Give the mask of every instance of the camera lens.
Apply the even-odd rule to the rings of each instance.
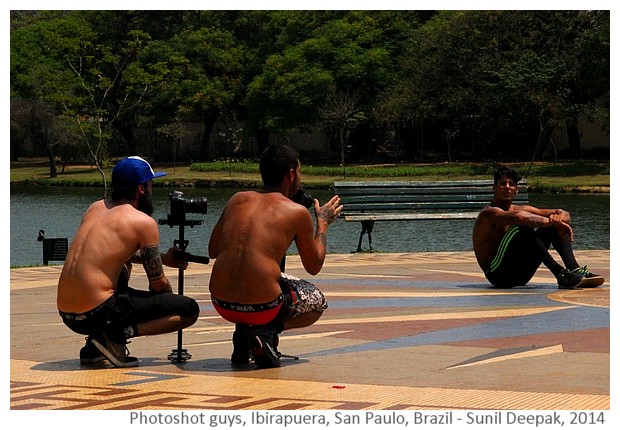
[[[206,197],[200,197],[198,198],[193,198],[186,200],[185,205],[185,211],[188,213],[192,213],[207,214],[207,209],[208,203]]]
[[[302,189],[299,189],[295,195],[292,200],[299,204],[303,205],[304,207],[309,208],[314,204],[314,198],[309,194]]]

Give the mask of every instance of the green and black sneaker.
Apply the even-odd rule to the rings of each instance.
[[[604,277],[593,273],[588,270],[587,266],[583,266],[575,269],[570,272],[580,275],[584,277],[584,281],[581,286],[583,288],[594,288],[602,285],[605,281]]]
[[[577,289],[581,288],[586,279],[584,276],[574,273],[567,269],[563,269],[557,276],[558,289]]]

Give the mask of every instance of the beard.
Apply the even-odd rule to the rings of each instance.
[[[154,209],[153,203],[150,195],[143,194],[143,195],[138,198],[138,210],[150,216],[153,213]]]

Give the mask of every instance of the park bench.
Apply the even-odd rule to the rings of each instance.
[[[361,252],[361,244],[364,234],[368,234],[370,248],[372,251],[372,231],[375,221],[402,221],[464,219],[475,219],[482,208],[490,202],[493,196],[492,180],[426,181],[370,181],[366,182],[338,181],[333,184],[335,194],[339,195],[344,206],[341,216],[346,222],[360,222],[362,227],[356,251]],[[529,200],[525,180],[519,183],[519,192],[513,201],[518,204],[527,204]]]

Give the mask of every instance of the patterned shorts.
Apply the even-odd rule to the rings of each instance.
[[[289,320],[307,312],[316,311],[323,312],[328,306],[326,299],[322,292],[312,283],[296,277],[282,273],[279,282],[285,302],[280,313],[276,319],[283,321]]]
[[[289,320],[305,313],[316,311],[323,312],[328,306],[326,300],[322,292],[314,285],[307,281],[282,273],[279,282],[282,293],[275,299],[269,303],[257,304],[242,304],[226,302],[212,297],[212,303],[217,312],[225,319],[231,322],[248,325],[263,325],[272,322],[283,322]]]

